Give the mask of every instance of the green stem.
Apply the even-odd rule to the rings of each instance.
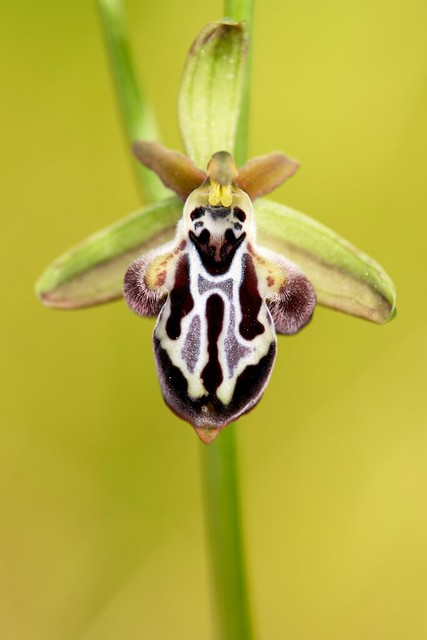
[[[98,0],[98,8],[111,67],[115,90],[121,117],[129,147],[137,140],[146,140],[151,141],[158,140],[158,131],[155,117],[137,80],[129,45],[128,32],[121,0]],[[158,200],[168,193],[154,173],[134,161],[133,164],[136,174],[138,186],[143,199],[147,202]]]
[[[219,640],[251,640],[253,636],[244,557],[244,549],[238,481],[237,447],[236,440],[237,430],[235,425],[229,425],[214,442],[202,449],[202,463],[205,486],[205,508],[213,576],[215,588],[217,632]],[[245,162],[247,154],[250,78],[250,62],[248,61],[246,79],[235,149],[235,155],[238,166]],[[253,12],[253,0],[225,0],[224,15],[238,21],[245,20],[251,29]]]
[[[207,530],[215,591],[216,607],[215,617],[218,637],[222,640],[249,640],[253,637],[252,633],[249,601],[246,580],[238,485],[238,475],[236,443],[236,425],[230,425],[209,445],[202,448],[202,462],[205,490],[205,503]]]

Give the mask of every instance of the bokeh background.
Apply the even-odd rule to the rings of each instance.
[[[398,291],[398,317],[382,328],[320,307],[311,325],[296,337],[279,339],[279,355],[272,380],[258,408],[237,424],[246,541],[256,625],[259,639],[322,640],[423,640],[427,638],[426,230],[427,5],[424,0],[323,0],[269,0],[256,7],[250,152],[255,155],[279,148],[302,161],[298,175],[276,193],[276,198],[321,220],[377,259],[393,277]],[[66,248],[139,206],[129,153],[122,134],[94,2],[4,1],[0,4],[1,258],[0,637],[4,640],[110,640],[214,638],[199,469],[202,446],[189,426],[175,418],[163,405],[150,349],[151,322],[136,318],[121,302],[86,311],[61,312],[44,309],[34,297],[33,284],[47,264]],[[181,71],[189,45],[204,23],[222,16],[221,2],[129,0],[126,5],[139,72],[158,114],[163,142],[180,149],[175,106]]]

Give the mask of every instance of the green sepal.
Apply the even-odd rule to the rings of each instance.
[[[71,309],[92,306],[122,297],[124,272],[134,260],[147,251],[173,239],[177,222],[182,214],[182,202],[173,197],[142,208],[111,226],[101,230],[54,261],[43,274],[36,285],[36,292],[41,301],[48,306],[56,308]]]
[[[382,324],[394,317],[396,310],[396,295],[394,286],[390,278],[379,264],[332,231],[304,214],[270,200],[260,199],[254,205],[260,245],[278,252],[296,263],[304,272],[315,288],[319,304]],[[138,257],[149,250],[173,239],[176,225],[182,214],[182,204],[177,198],[171,198],[143,208],[111,226],[95,234],[56,260],[45,272],[36,285],[37,296],[48,306],[67,309],[87,307],[122,297],[123,278],[127,267]]]
[[[381,266],[371,258],[329,229],[308,216],[288,207],[266,199],[260,199],[254,204],[258,233],[258,244],[282,254],[297,264],[304,272],[316,290],[318,303],[337,310],[381,324],[393,318],[396,313],[396,292],[393,282]]]
[[[244,86],[248,47],[248,33],[246,24],[227,20],[217,23],[209,23],[200,33],[194,42],[189,52],[181,84],[178,102],[178,118],[184,146],[193,163],[204,170],[212,155],[218,151],[228,151],[233,155]]]

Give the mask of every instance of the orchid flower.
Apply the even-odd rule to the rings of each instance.
[[[245,23],[224,21],[207,25],[193,43],[186,64],[179,97],[179,122],[187,157],[155,142],[135,141],[132,148],[137,158],[160,177],[164,185],[177,195],[162,198],[96,234],[55,261],[36,284],[39,297],[48,306],[65,309],[85,307],[124,297],[131,309],[141,316],[158,317],[152,337],[157,370],[165,402],[177,415],[190,423],[204,443],[212,442],[222,428],[256,406],[269,379],[276,355],[277,334],[294,334],[310,321],[316,303],[382,324],[395,315],[395,290],[392,282],[380,265],[330,230],[303,214],[263,197],[296,173],[298,163],[279,152],[257,157],[238,168],[232,160],[244,84],[248,39]]]

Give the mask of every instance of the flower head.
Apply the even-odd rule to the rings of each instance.
[[[135,145],[135,153],[147,166],[156,167],[165,184],[185,199],[182,218],[178,225],[174,242],[142,256],[128,268],[125,278],[125,297],[130,307],[141,316],[159,316],[152,336],[158,374],[165,401],[176,414],[192,424],[203,441],[210,442],[222,428],[248,411],[258,402],[269,379],[276,354],[276,333],[294,334],[311,319],[315,303],[314,289],[300,269],[286,258],[257,246],[255,218],[251,198],[239,185],[244,185],[252,196],[270,189],[271,183],[283,182],[298,166],[280,154],[255,159],[238,172],[230,152],[216,152],[209,161],[206,174],[195,168],[187,158],[158,145],[139,143]],[[188,192],[197,181],[200,185]]]
[[[124,275],[124,295],[130,307],[139,315],[157,317],[153,340],[156,363],[164,399],[176,414],[192,424],[203,442],[210,443],[224,426],[252,408],[259,400],[271,374],[276,352],[276,333],[294,334],[310,321],[317,297],[317,302],[382,324],[395,314],[395,292],[391,280],[379,265],[328,229],[303,214],[262,198],[294,174],[299,163],[277,152],[257,157],[237,169],[232,156],[244,83],[247,36],[245,24],[225,21],[209,24],[192,44],[184,74],[179,101],[179,120],[188,157],[152,142],[134,142],[134,153],[144,165],[158,174],[165,186],[177,194],[146,207],[92,237],[54,262],[38,282],[37,293],[46,305],[63,308],[85,307],[121,297]]]

